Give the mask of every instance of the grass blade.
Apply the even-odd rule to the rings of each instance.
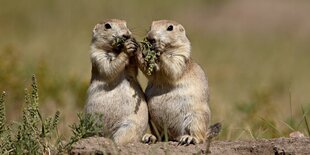
[[[279,121],[284,124],[286,126],[292,131],[295,131],[295,129],[289,124],[281,120]]]
[[[310,135],[310,129],[307,118],[306,113],[304,110],[303,106],[301,106],[303,114],[303,116],[307,130],[308,134],[309,137]]]
[[[268,126],[269,126],[275,131],[276,131],[277,136],[280,136],[281,134],[281,133],[273,124],[261,117],[258,118],[262,119],[265,123],[266,122]]]

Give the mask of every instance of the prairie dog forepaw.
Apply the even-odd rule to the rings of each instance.
[[[199,143],[199,140],[196,138],[192,136],[188,135],[185,135],[181,136],[181,137],[179,141],[178,145],[184,145],[195,144]]]
[[[154,144],[157,140],[157,139],[154,135],[150,134],[145,134],[142,138],[142,142],[145,143],[150,144]]]
[[[132,40],[128,40],[124,43],[125,51],[128,55],[132,56],[135,51],[136,53],[137,47],[136,43]]]

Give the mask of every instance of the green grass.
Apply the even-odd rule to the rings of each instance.
[[[305,112],[304,108],[302,107],[301,107],[303,115],[303,117],[307,131],[309,137],[310,135],[310,129],[307,118],[307,113],[309,112]]]

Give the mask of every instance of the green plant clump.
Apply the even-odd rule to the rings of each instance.
[[[148,75],[152,75],[153,72],[156,65],[157,60],[158,62],[158,58],[160,55],[160,53],[154,50],[152,45],[148,40],[144,39],[144,40],[140,42],[140,48],[141,46],[143,56],[146,63],[147,72],[145,73]]]
[[[49,154],[57,147],[57,143],[53,144],[55,135],[57,134],[57,127],[59,122],[59,118],[60,114],[58,110],[53,117],[49,117],[44,120],[38,108],[39,103],[38,90],[35,75],[32,78],[32,91],[30,95],[26,88],[25,93],[25,102],[27,106],[23,111],[21,122],[17,122],[12,125],[7,125],[5,121],[6,120],[5,116],[4,99],[5,93],[2,93],[0,100],[0,154]]]
[[[68,142],[65,147],[68,150],[70,150],[72,145],[79,140],[83,138],[85,138],[93,136],[98,136],[102,135],[103,131],[103,122],[102,124],[103,115],[98,113],[92,114],[87,114],[79,113],[77,114],[79,121],[78,123],[75,123],[70,126],[73,134]]]
[[[52,117],[48,117],[44,119],[39,110],[39,99],[38,90],[36,76],[32,76],[32,90],[30,94],[26,88],[25,91],[25,102],[26,106],[23,111],[21,121],[13,124],[7,124],[6,120],[5,109],[5,92],[2,93],[0,97],[0,154],[29,154],[33,155],[40,154],[53,154],[62,153],[70,150],[72,145],[80,139],[96,135],[100,135],[103,131],[102,114],[78,114],[79,122],[74,124],[70,126],[72,130],[73,135],[67,143],[62,141],[62,139],[58,135],[57,129],[59,122],[60,117],[60,113],[58,110]]]
[[[4,103],[5,105],[5,99],[4,101],[5,96],[5,92],[2,92],[1,96],[0,97],[0,135],[5,131],[5,129],[4,131],[6,121],[5,112],[5,107]]]
[[[10,132],[10,130],[6,123],[5,108],[5,92],[2,92],[1,96],[0,97],[0,154],[10,154],[8,153],[12,152],[12,141],[11,136],[9,130]]]

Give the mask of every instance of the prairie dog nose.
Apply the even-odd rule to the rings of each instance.
[[[129,34],[123,34],[122,37],[126,40],[130,38],[132,36]]]
[[[125,31],[121,31],[119,34],[119,36],[126,40],[131,38],[131,32],[127,30],[123,30]]]
[[[149,32],[146,39],[152,44],[156,42],[156,40],[153,33],[150,32],[150,34]]]

